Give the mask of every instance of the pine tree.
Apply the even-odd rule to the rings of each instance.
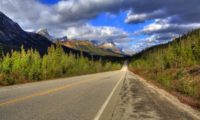
[[[42,63],[41,68],[42,79],[48,79],[49,78],[48,74],[49,75],[48,60],[48,59],[47,55],[44,55],[42,59]]]
[[[12,61],[9,54],[6,54],[6,57],[5,55],[2,61],[2,66],[1,64],[2,71],[3,73],[8,74],[11,72]]]
[[[22,75],[26,77],[25,80],[28,76],[29,72],[30,58],[31,58],[30,54],[27,54],[27,53],[23,46],[22,45],[20,55],[21,59],[20,57],[20,62],[21,70],[20,71]]]
[[[29,68],[30,66],[29,73],[29,79],[32,80],[40,80],[41,78],[41,73],[42,75],[41,70],[41,59],[39,53],[37,51],[33,51],[35,52],[32,52],[30,64]]]
[[[56,45],[58,46],[52,46],[48,48],[48,52],[46,55],[40,56],[40,55],[37,51],[32,49],[28,50],[25,50],[22,45],[20,53],[19,51],[13,51],[9,54],[6,54],[0,61],[0,76],[3,75],[3,79],[7,80],[6,81],[5,84],[9,84],[9,85],[17,83],[26,82],[26,80],[32,81],[52,78],[64,76],[68,75],[67,76],[83,74],[95,72],[99,72],[107,70],[110,70],[118,67],[116,67],[110,62],[104,65],[102,60],[96,61],[92,61],[85,57],[84,57],[82,53],[79,57],[72,54],[66,54],[63,49],[60,45]],[[0,80],[0,84],[2,84],[1,82]]]

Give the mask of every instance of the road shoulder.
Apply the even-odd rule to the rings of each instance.
[[[200,116],[199,112],[191,108],[191,107],[181,103],[178,99],[165,91],[157,87],[146,82],[145,80],[138,76],[128,71],[128,75],[126,77],[125,82],[122,89],[120,93],[119,100],[116,108],[113,114],[114,114],[112,120],[130,120],[128,119],[135,120],[133,119],[138,120],[138,119],[145,120],[163,120],[174,119],[189,120],[187,119],[196,120],[200,120],[199,116]]]

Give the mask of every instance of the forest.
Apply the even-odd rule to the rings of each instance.
[[[132,58],[129,66],[132,71],[140,75],[146,79],[154,82],[157,83],[163,87],[168,90],[175,91],[183,95],[191,97],[200,100],[200,29],[198,29],[190,32],[184,35],[173,40],[173,41],[166,44],[155,46],[147,49],[136,55]]]
[[[70,53],[65,53],[62,47],[58,45],[56,46],[52,45],[52,46],[48,48],[48,52],[44,55],[40,55],[38,51],[32,49],[28,50],[25,50],[22,46],[20,51],[13,51],[9,53],[5,54],[2,52],[2,48],[0,45],[0,85],[10,85],[29,82],[38,81],[56,78],[62,77],[66,77],[85,74],[94,73],[113,70],[117,70],[121,68],[121,64],[119,63],[113,62],[106,60],[106,61],[101,59],[97,60],[93,60],[83,56],[84,55],[77,55]]]

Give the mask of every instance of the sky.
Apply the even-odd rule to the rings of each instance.
[[[146,48],[154,45],[166,43],[179,36],[192,30],[200,27],[200,0],[0,0],[0,11],[2,12],[18,23],[25,31],[36,31],[41,28],[46,28],[52,36],[59,37],[66,36],[71,39],[92,40],[96,40],[102,42],[112,41],[125,52],[129,54],[133,54]]]

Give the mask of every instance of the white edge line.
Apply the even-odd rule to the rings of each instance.
[[[122,76],[113,89],[106,100],[102,106],[93,120],[99,120],[100,118],[103,113],[103,112],[111,99],[115,91],[119,85],[122,80],[123,80],[125,76],[127,71],[123,74],[125,75],[122,75]]]

